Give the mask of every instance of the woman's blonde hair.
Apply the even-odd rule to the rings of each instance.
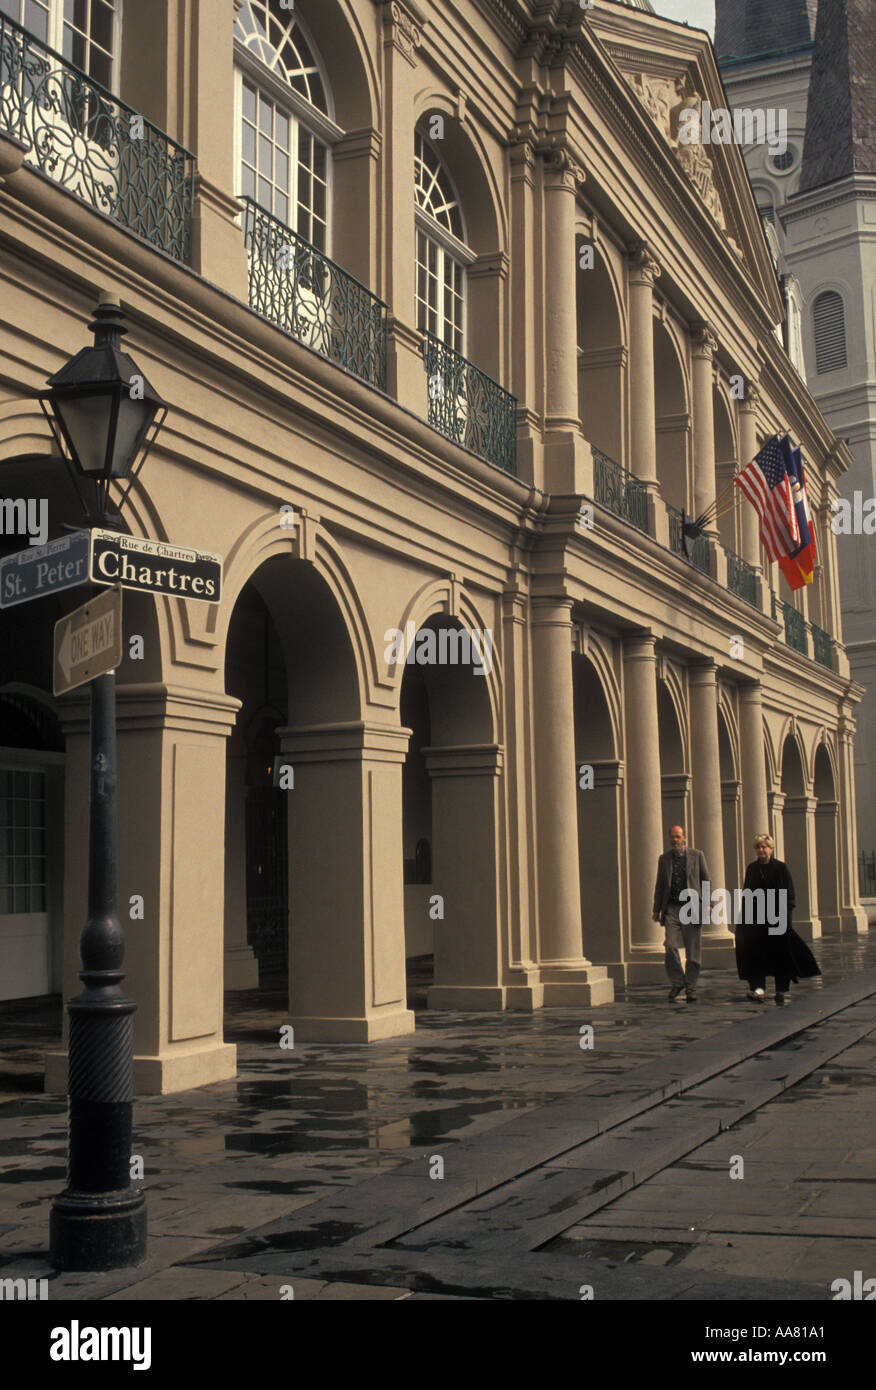
[[[754,841],[754,848],[756,849],[763,845],[774,850],[775,846],[773,838],[768,834],[760,834],[755,836]]]

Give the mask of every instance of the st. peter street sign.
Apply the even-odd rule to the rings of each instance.
[[[57,622],[54,629],[53,692],[56,697],[116,668],[122,660],[122,607],[121,590],[101,593]]]
[[[5,608],[88,582],[89,548],[89,536],[87,531],[76,531],[45,545],[22,550],[0,561],[0,608]]]
[[[89,578],[95,583],[158,593],[212,603],[219,603],[221,594],[222,559],[219,555],[126,535],[115,531],[96,528],[91,531]]]

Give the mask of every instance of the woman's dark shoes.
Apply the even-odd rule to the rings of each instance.
[[[791,1003],[791,995],[787,992],[777,992],[775,996],[775,1002],[777,1006],[783,1006]]]

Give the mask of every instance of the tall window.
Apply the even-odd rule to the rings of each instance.
[[[240,113],[240,190],[321,250],[328,250],[329,149],[326,137],[336,129],[331,121],[325,85],[311,45],[293,11],[282,8],[272,0],[250,0],[241,7],[234,27],[237,42]]]
[[[464,231],[459,204],[448,175],[436,151],[418,131],[415,136],[415,159],[416,231],[416,308],[418,330],[431,332],[457,351],[462,353],[464,338],[464,261],[473,259],[464,244]]]
[[[118,19],[119,0],[0,0],[0,10],[49,46],[61,52],[64,57],[106,88],[112,89],[116,26]]]
[[[813,305],[813,319],[816,361],[816,372],[820,374],[845,367],[847,362],[843,299],[838,292],[831,290],[818,294]]]
[[[45,781],[44,773],[4,769],[0,769],[0,914],[40,913],[46,910]]]

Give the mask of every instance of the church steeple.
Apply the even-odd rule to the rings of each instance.
[[[809,88],[800,192],[826,184],[854,173],[876,173],[876,35],[872,0],[820,0]]]
[[[718,59],[753,57],[801,47],[812,42],[818,0],[715,0],[716,22],[714,47]]]

